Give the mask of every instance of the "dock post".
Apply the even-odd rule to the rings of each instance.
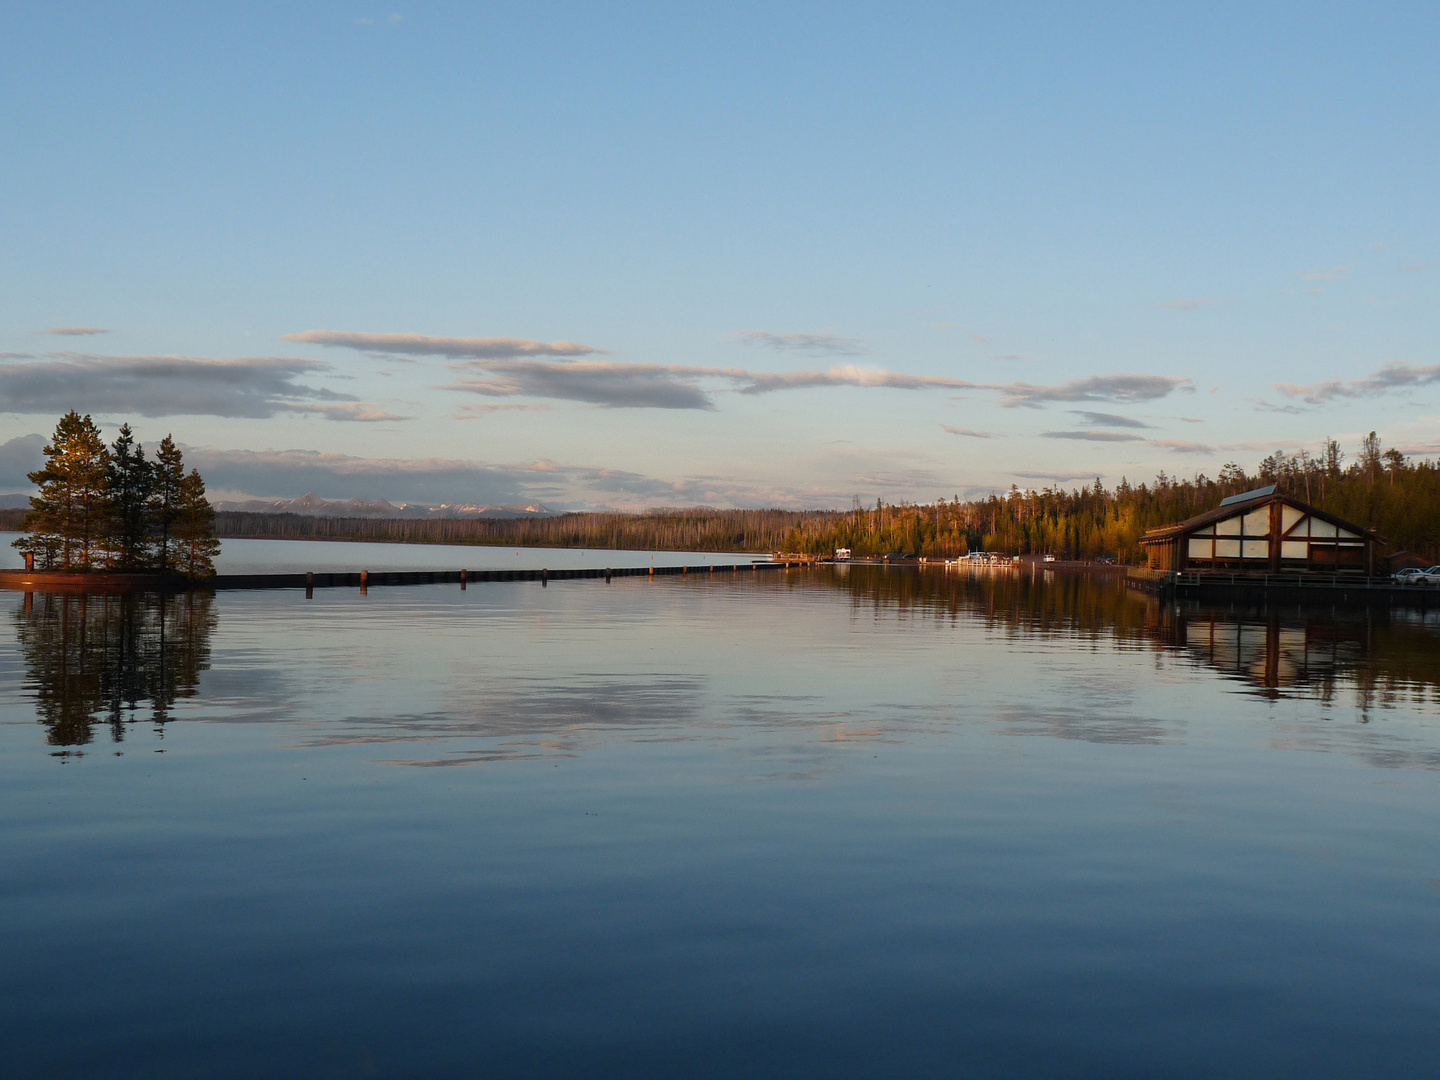
[[[652,564],[649,568],[649,576],[653,577],[655,573],[655,568]]]
[[[607,584],[610,583],[611,579],[612,572],[611,568],[607,567],[604,572],[604,579]]]
[[[306,584],[305,588],[307,600],[313,599],[313,585],[314,575],[312,571],[307,571],[305,576],[306,578]]]
[[[33,551],[28,551],[24,553],[25,565],[25,569],[27,573],[33,573],[34,569],[35,555]]]
[[[688,574],[688,565],[682,566],[681,570],[682,574]]]
[[[548,587],[548,569],[542,567],[542,575],[541,577],[542,587]]]
[[[368,595],[368,587],[369,573],[367,569],[360,572],[360,592],[362,596]]]
[[[462,591],[465,591],[467,586],[467,571],[463,569],[460,572],[460,586]]]

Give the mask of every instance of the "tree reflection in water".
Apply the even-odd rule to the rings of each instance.
[[[1303,605],[1251,599],[1228,604],[1170,600],[1129,589],[1120,574],[1051,571],[1038,568],[897,568],[860,566],[840,568],[827,580],[850,592],[852,607],[949,620],[978,617],[1005,636],[1106,638],[1129,647],[1137,644],[1184,652],[1197,662],[1244,683],[1264,697],[1307,696],[1329,704],[1342,688],[1353,691],[1362,713],[1391,699],[1425,703],[1440,697],[1440,612],[1381,603],[1371,606]]]
[[[39,720],[48,730],[48,741],[55,746],[78,746],[93,740],[93,726],[104,718],[115,742],[123,741],[126,725],[147,718],[163,726],[176,700],[195,695],[200,672],[209,668],[210,637],[215,625],[212,597],[206,593],[119,596],[30,594],[15,613],[17,637],[27,670],[26,690],[35,698]]]

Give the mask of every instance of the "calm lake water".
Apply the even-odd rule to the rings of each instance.
[[[1433,1076],[1440,1046],[1440,617],[1436,612],[1235,610],[1161,604],[1098,579],[853,567],[756,575],[419,587],[180,596],[162,600],[0,596],[0,1037],[7,1075],[86,1077],[1285,1077]]]
[[[650,565],[702,565],[709,563],[729,565],[767,559],[753,554],[637,551],[604,549],[514,548],[474,545],[447,545],[248,539],[225,539],[215,567],[218,574],[427,570],[570,569],[595,566],[617,568]],[[0,569],[24,567],[23,555],[11,546],[22,534],[0,531]]]

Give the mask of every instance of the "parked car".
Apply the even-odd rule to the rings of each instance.
[[[1410,584],[1415,583],[1415,579],[1424,575],[1428,572],[1425,569],[1412,567],[1400,570],[1392,574],[1392,580],[1398,584]]]
[[[1432,586],[1440,586],[1440,565],[1435,565],[1430,567],[1413,579],[1413,583],[1418,584]]]

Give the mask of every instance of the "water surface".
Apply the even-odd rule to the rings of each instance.
[[[14,1076],[1430,1076],[1440,1041],[1440,624],[1435,612],[1175,607],[1091,579],[858,567],[714,577],[331,590],[134,599],[0,595],[0,1041]]]
[[[215,559],[216,572],[222,574],[439,570],[558,569],[687,565],[728,565],[769,559],[755,554],[528,547],[515,548],[480,545],[407,544],[311,540],[285,540],[238,538],[221,540],[221,554]],[[23,556],[11,543],[23,534],[0,532],[0,569],[24,567]]]

